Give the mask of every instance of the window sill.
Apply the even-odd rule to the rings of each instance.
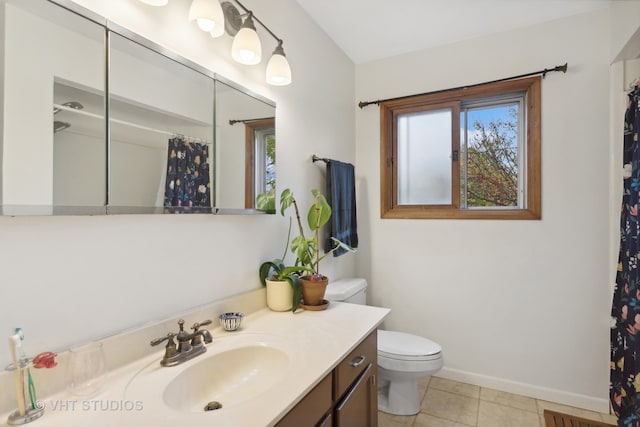
[[[386,219],[478,219],[489,220],[493,219],[498,220],[537,220],[541,219],[541,214],[540,210],[512,209],[478,209],[464,210],[448,207],[436,208],[438,207],[401,206],[381,213],[381,218]]]

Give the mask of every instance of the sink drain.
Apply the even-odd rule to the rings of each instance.
[[[214,401],[210,401],[212,402],[207,403],[204,408],[204,411],[211,411],[216,410],[222,408],[222,404],[220,402]]]

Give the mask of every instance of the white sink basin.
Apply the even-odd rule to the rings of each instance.
[[[125,399],[141,402],[145,409],[161,411],[165,408],[184,413],[222,413],[235,406],[248,403],[271,390],[293,373],[298,365],[292,344],[281,337],[261,334],[240,334],[214,339],[213,343],[207,345],[207,352],[179,365],[171,367],[160,367],[160,356],[137,373],[127,384],[124,395]],[[213,411],[205,411],[205,407],[211,402],[218,402],[222,407]]]
[[[284,378],[290,360],[287,354],[280,349],[262,345],[252,345],[232,349],[206,357],[206,352],[200,360],[194,359],[195,363],[184,370],[166,385],[163,395],[164,402],[173,409],[180,411],[202,412],[209,402],[218,402],[222,408],[227,408],[236,404],[256,397],[268,391],[275,384]]]

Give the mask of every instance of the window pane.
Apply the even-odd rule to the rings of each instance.
[[[461,145],[465,147],[465,133],[466,135],[466,152],[463,151],[463,166],[461,170],[461,194],[463,202],[468,207],[514,207],[519,206],[519,176],[518,172],[519,158],[519,128],[518,123],[519,107],[517,103],[504,105],[469,109],[461,113],[461,122],[463,127],[461,134]]]
[[[460,219],[493,219],[518,220],[541,219],[541,183],[540,179],[541,159],[541,77],[532,77],[484,84],[388,100],[380,103],[381,136],[380,141],[381,218]],[[493,185],[487,185],[486,180],[493,181]]]
[[[255,190],[256,194],[268,192],[275,189],[275,128],[269,127],[267,128],[257,129],[254,131],[255,143]]]
[[[265,191],[275,191],[275,153],[275,133],[271,132],[266,138],[265,168]]]
[[[398,204],[403,205],[425,204],[434,205],[448,205],[452,203],[451,189],[452,185],[451,139],[452,119],[452,109],[440,109],[398,115],[397,168],[398,190]]]

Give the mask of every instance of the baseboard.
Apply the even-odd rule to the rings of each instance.
[[[601,399],[589,396],[553,389],[507,380],[500,378],[482,375],[454,369],[443,367],[435,376],[488,388],[521,395],[552,402],[607,414],[609,413],[609,403],[608,399]]]

